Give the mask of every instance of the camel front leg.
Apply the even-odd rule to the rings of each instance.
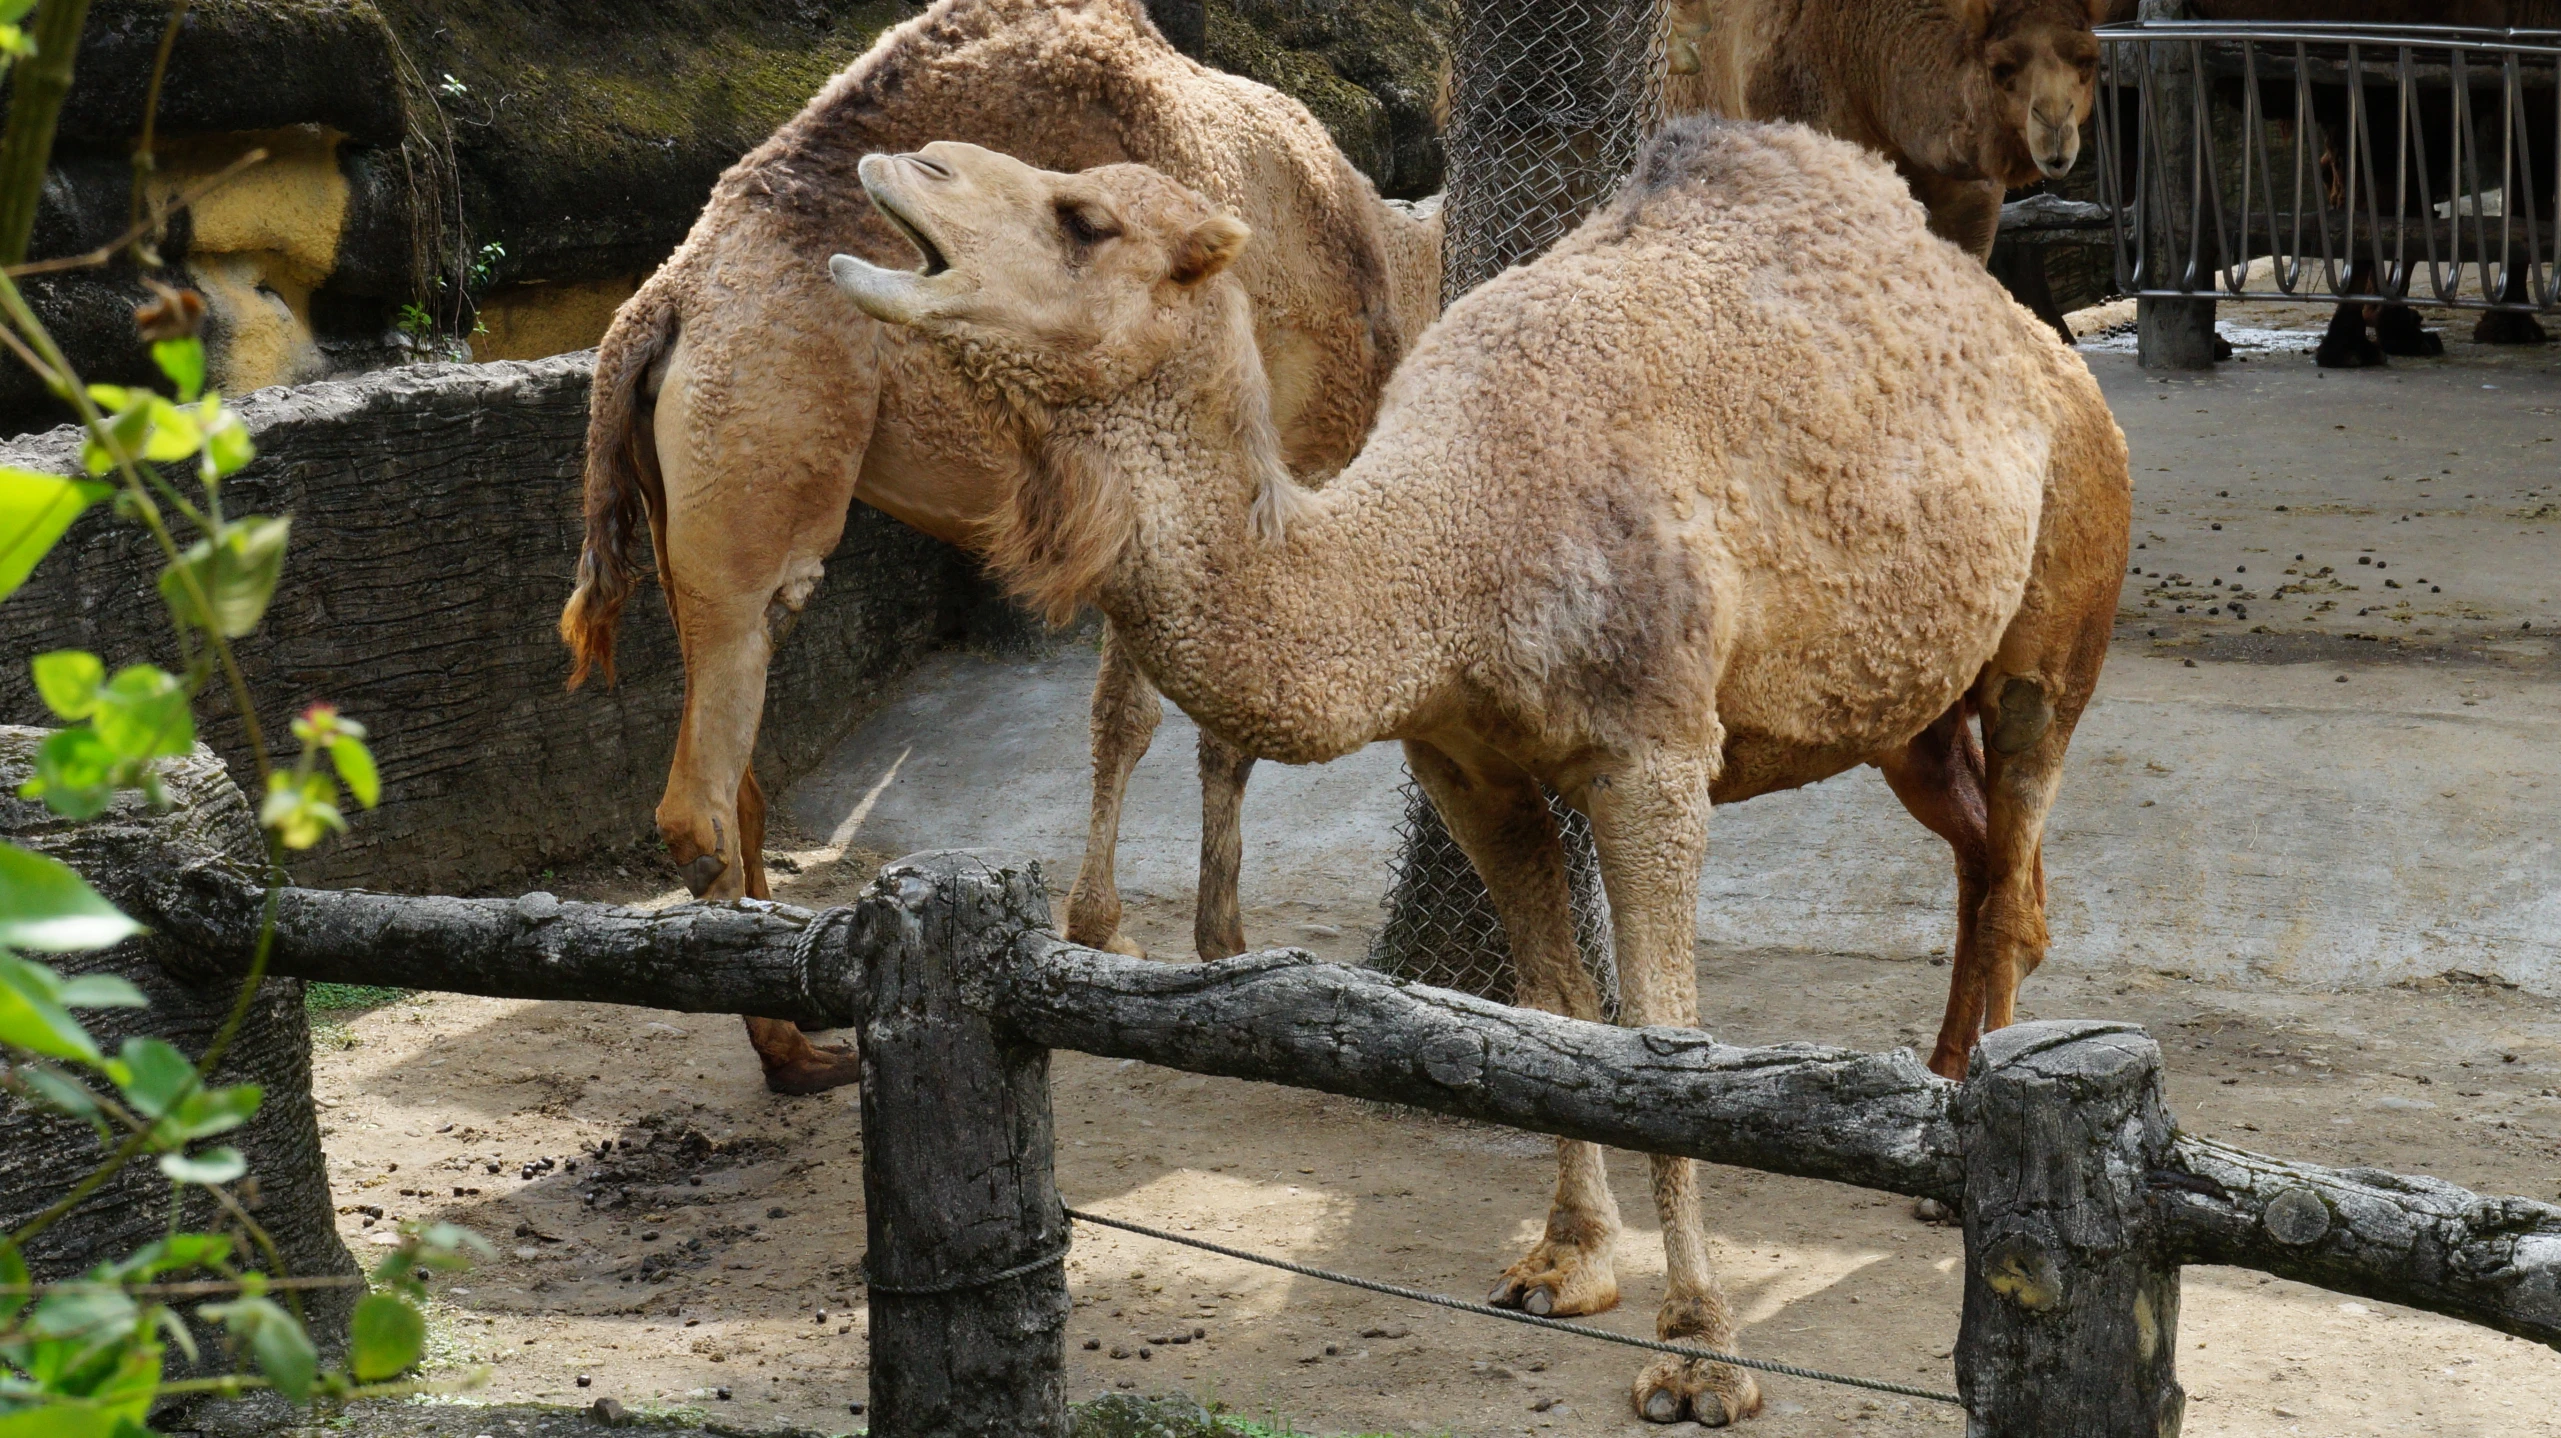
[[[1202,829],[1195,917],[1195,941],[1198,958],[1207,961],[1244,953],[1239,892],[1241,865],[1241,811],[1244,792],[1256,759],[1204,729],[1199,731],[1198,760],[1202,792]]]
[[[1121,812],[1131,771],[1148,749],[1161,718],[1161,702],[1154,688],[1126,657],[1117,638],[1107,629],[1089,715],[1093,778],[1090,803],[1088,844],[1069,896],[1066,938],[1075,943],[1144,958],[1144,950],[1121,931],[1122,903],[1116,887],[1116,845]]]
[[[1591,778],[1580,798],[1590,816],[1613,922],[1622,995],[1621,1022],[1631,1026],[1697,1027],[1695,928],[1700,868],[1705,854],[1712,761],[1708,753],[1657,752]],[[1652,1156],[1651,1186],[1666,1249],[1667,1287],[1656,1325],[1658,1336],[1731,1353],[1737,1345],[1732,1313],[1714,1271],[1703,1220],[1695,1165],[1689,1158]],[[1647,1364],[1633,1382],[1632,1399],[1637,1412],[1649,1422],[1672,1423],[1688,1415],[1704,1426],[1721,1427],[1760,1411],[1762,1398],[1750,1372],[1736,1367],[1668,1356]]]
[[[1407,742],[1408,765],[1485,883],[1507,933],[1516,972],[1516,1003],[1595,1022],[1601,1013],[1598,993],[1584,970],[1572,930],[1570,894],[1559,833],[1538,781],[1497,754],[1462,748],[1463,759],[1438,746]],[[1621,1223],[1598,1144],[1558,1140],[1558,1177],[1544,1231],[1527,1254],[1504,1270],[1487,1302],[1548,1317],[1601,1312],[1618,1303],[1613,1252]]]

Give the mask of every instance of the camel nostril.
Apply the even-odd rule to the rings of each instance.
[[[699,899],[719,880],[727,866],[718,855],[706,853],[679,867],[680,874],[693,896]]]
[[[953,172],[943,165],[916,153],[910,153],[901,157],[912,165],[939,179],[953,179]]]

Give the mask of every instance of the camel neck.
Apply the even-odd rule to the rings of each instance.
[[[1397,526],[1376,493],[1328,492],[1301,504],[1277,542],[1257,530],[1255,498],[1271,458],[1259,463],[1238,435],[1239,392],[1263,380],[1249,346],[1246,354],[1180,353],[1126,394],[1072,421],[1103,460],[1133,513],[1128,546],[1095,595],[1126,651],[1159,688],[1202,724],[1264,758],[1315,763],[1397,734],[1440,669],[1428,609],[1434,588],[1417,570],[1414,545],[1394,543]]]

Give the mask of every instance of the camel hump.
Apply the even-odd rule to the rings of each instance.
[[[1733,120],[1711,115],[1691,115],[1672,120],[1650,141],[1611,206],[1620,228],[1641,224],[1665,201],[1705,201],[1711,209],[1741,218],[1786,211],[1831,216],[1826,226],[1923,225],[1924,217],[1900,176],[1877,154],[1798,123]]]

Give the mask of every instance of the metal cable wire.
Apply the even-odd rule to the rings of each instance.
[[[1752,1369],[1764,1372],[1964,1407],[1960,1395],[1882,1380],[1865,1378],[1635,1336],[1455,1298],[1405,1286],[1370,1280],[1230,1247],[1126,1221],[1066,1207],[1065,1215],[1073,1220],[1137,1234],[1308,1277],[1402,1299],[1620,1345]]]

